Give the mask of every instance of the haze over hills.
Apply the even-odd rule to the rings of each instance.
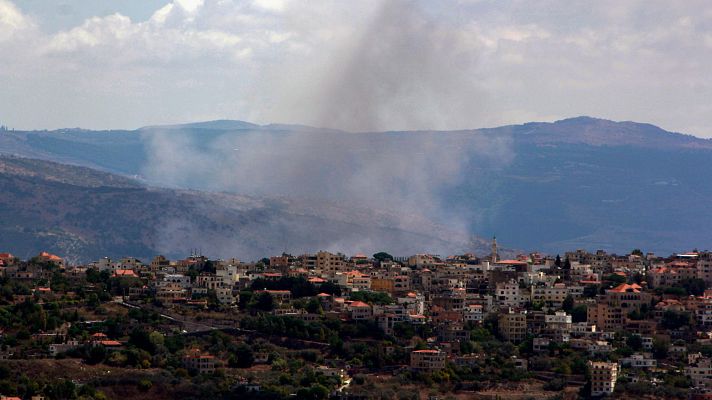
[[[261,198],[299,198],[301,204],[315,205],[325,203],[392,211],[394,225],[407,226],[418,216],[451,229],[490,238],[494,234],[510,247],[555,252],[581,247],[625,252],[637,247],[658,252],[670,252],[694,247],[707,248],[712,240],[712,181],[705,178],[712,173],[712,141],[667,131],[648,124],[580,117],[549,123],[532,123],[476,130],[353,133],[291,125],[256,125],[240,121],[221,121],[143,128],[133,131],[104,131],[68,130],[0,133],[0,152],[80,165],[134,177],[155,186],[229,192]],[[350,213],[336,212],[343,221],[354,222]]]
[[[341,206],[325,202],[317,203],[294,199],[256,198],[231,194],[151,188],[126,178],[89,169],[38,160],[0,156],[0,221],[0,247],[24,258],[34,255],[42,249],[65,255],[71,260],[89,261],[105,256],[118,257],[128,255],[147,257],[161,253],[173,257],[184,256],[193,248],[200,248],[206,254],[224,258],[236,256],[251,260],[288,250],[297,253],[325,249],[355,252],[386,248],[397,254],[408,254],[426,250],[471,251],[486,251],[488,244],[414,216],[410,226],[401,225],[399,217],[387,213]]]

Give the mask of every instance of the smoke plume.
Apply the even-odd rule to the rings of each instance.
[[[334,202],[345,208],[366,208],[391,211],[398,215],[395,228],[417,230],[425,217],[456,233],[453,237],[466,243],[473,213],[450,207],[447,198],[460,184],[478,179],[477,164],[504,165],[511,161],[510,140],[505,137],[492,137],[476,130],[446,134],[428,129],[436,127],[472,126],[484,110],[485,93],[476,83],[475,66],[478,58],[472,49],[473,40],[461,31],[442,25],[412,2],[387,0],[378,8],[365,28],[321,58],[318,64],[308,63],[311,73],[299,79],[303,66],[287,72],[297,62],[265,72],[261,96],[276,99],[269,112],[273,121],[284,121],[295,115],[305,116],[315,126],[336,129],[321,129],[296,126],[267,126],[257,129],[211,135],[182,131],[148,131],[143,134],[152,157],[144,172],[149,180],[177,186],[262,196],[276,196]],[[364,238],[358,243],[345,243],[340,237],[329,237],[322,247],[345,251],[376,251],[378,245]],[[368,133],[393,128],[420,130],[416,132],[396,132]],[[304,235],[319,236],[319,232],[311,231]],[[435,251],[439,249],[416,249],[422,251]]]

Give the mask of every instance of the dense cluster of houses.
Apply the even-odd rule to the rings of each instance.
[[[428,339],[428,349],[411,350],[410,365],[414,370],[435,371],[443,369],[448,362],[464,364],[474,355],[461,353],[459,342],[469,341],[473,326],[493,324],[500,338],[515,343],[531,340],[534,353],[548,352],[553,344],[565,344],[595,360],[589,363],[592,395],[612,394],[620,377],[635,370],[653,371],[663,369],[654,353],[654,346],[664,346],[664,356],[683,360],[684,370],[699,393],[712,389],[712,358],[689,349],[712,344],[712,291],[705,290],[712,286],[712,253],[696,251],[664,257],[636,252],[624,256],[578,250],[557,258],[536,253],[500,260],[494,241],[491,254],[481,257],[471,254],[447,257],[422,254],[404,257],[354,255],[350,257],[325,251],[298,256],[284,254],[257,262],[246,263],[236,259],[213,260],[196,253],[182,260],[171,260],[159,255],[148,263],[131,257],[115,260],[105,258],[86,265],[66,265],[60,257],[46,253],[37,256],[36,260],[55,263],[68,274],[85,274],[89,268],[108,272],[111,276],[136,281],[123,295],[128,299],[154,298],[166,307],[206,307],[208,293],[226,308],[239,302],[240,291],[251,286],[256,279],[277,280],[287,277],[303,277],[317,288],[327,284],[340,287],[341,295],[322,292],[314,296],[321,306],[322,314],[317,316],[294,306],[290,290],[257,290],[271,295],[275,305],[271,313],[306,319],[328,317],[359,321],[372,321],[388,335],[400,324],[415,325],[432,324],[436,336]],[[47,274],[42,265],[21,263],[9,253],[0,255],[0,273],[9,278],[30,281]],[[608,358],[620,345],[620,335],[638,337],[639,348],[632,354],[612,360]],[[194,368],[207,371],[215,368],[214,356],[198,353],[187,354],[185,362]],[[359,292],[386,293],[391,302],[369,302],[367,297],[353,295]],[[698,292],[674,290],[697,285]],[[514,360],[522,368],[527,369],[527,360]],[[668,323],[674,315],[683,323]],[[37,286],[36,292],[49,289]]]

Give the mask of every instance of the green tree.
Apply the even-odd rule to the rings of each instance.
[[[686,326],[690,326],[692,322],[690,313],[686,312],[677,312],[670,310],[664,312],[661,322],[661,324],[664,328],[673,330],[682,327]]]
[[[639,335],[629,335],[626,341],[627,346],[629,346],[632,350],[636,351],[640,351],[642,349],[643,345],[643,341],[641,336]]]
[[[254,356],[252,347],[243,343],[238,345],[233,353],[234,357],[232,360],[231,366],[239,368],[248,368],[252,366],[254,362]]]
[[[570,294],[566,296],[566,297],[562,303],[562,308],[565,312],[569,313],[573,310],[575,302],[573,296]]]
[[[703,295],[706,288],[706,284],[704,280],[697,278],[691,278],[683,280],[679,284],[685,289],[688,294],[692,295],[699,296]]]
[[[378,252],[374,254],[373,253],[373,258],[378,261],[381,262],[394,259],[394,257],[388,253],[384,252]]]
[[[582,304],[583,305],[578,305],[573,308],[571,312],[572,317],[572,321],[575,323],[580,322],[586,322],[587,320],[587,306]]]
[[[254,300],[252,303],[252,308],[259,310],[268,312],[273,310],[275,306],[274,300],[272,296],[269,292],[261,292],[254,296],[253,295]]]
[[[667,339],[659,339],[657,338],[653,340],[653,347],[652,351],[655,358],[660,359],[667,357],[668,352],[670,343]]]

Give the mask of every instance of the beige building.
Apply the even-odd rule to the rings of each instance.
[[[446,364],[446,353],[439,350],[416,350],[411,352],[410,367],[416,370],[423,371],[435,371],[444,369]]]
[[[371,287],[372,280],[370,275],[364,274],[356,270],[354,270],[346,273],[346,286],[354,290],[358,291],[362,291],[369,290]]]
[[[518,342],[524,340],[526,337],[527,328],[526,313],[522,312],[515,312],[510,310],[509,312],[500,315],[498,321],[499,331],[505,340],[513,342]]]
[[[339,272],[345,272],[348,266],[345,260],[345,256],[342,254],[335,254],[325,251],[321,251],[316,254],[316,264],[315,266],[318,273],[322,275],[332,276]]]
[[[704,280],[708,287],[712,284],[712,253],[704,253],[699,255],[700,257],[696,264],[697,274],[697,278]]]
[[[600,296],[596,304],[588,307],[587,312],[587,320],[589,324],[595,324],[600,330],[614,330],[622,328],[626,321],[628,314],[635,310],[639,310],[643,304],[650,304],[650,294],[643,291],[639,285],[635,284],[622,284],[607,291],[605,295]]]
[[[614,391],[618,373],[618,363],[602,362],[595,362],[589,361],[591,386],[591,396],[600,396],[612,394]]]
[[[667,264],[667,265],[654,268],[647,272],[651,286],[655,288],[659,287],[676,286],[681,282],[688,279],[696,278],[698,271],[693,263],[679,261],[675,261]]]

